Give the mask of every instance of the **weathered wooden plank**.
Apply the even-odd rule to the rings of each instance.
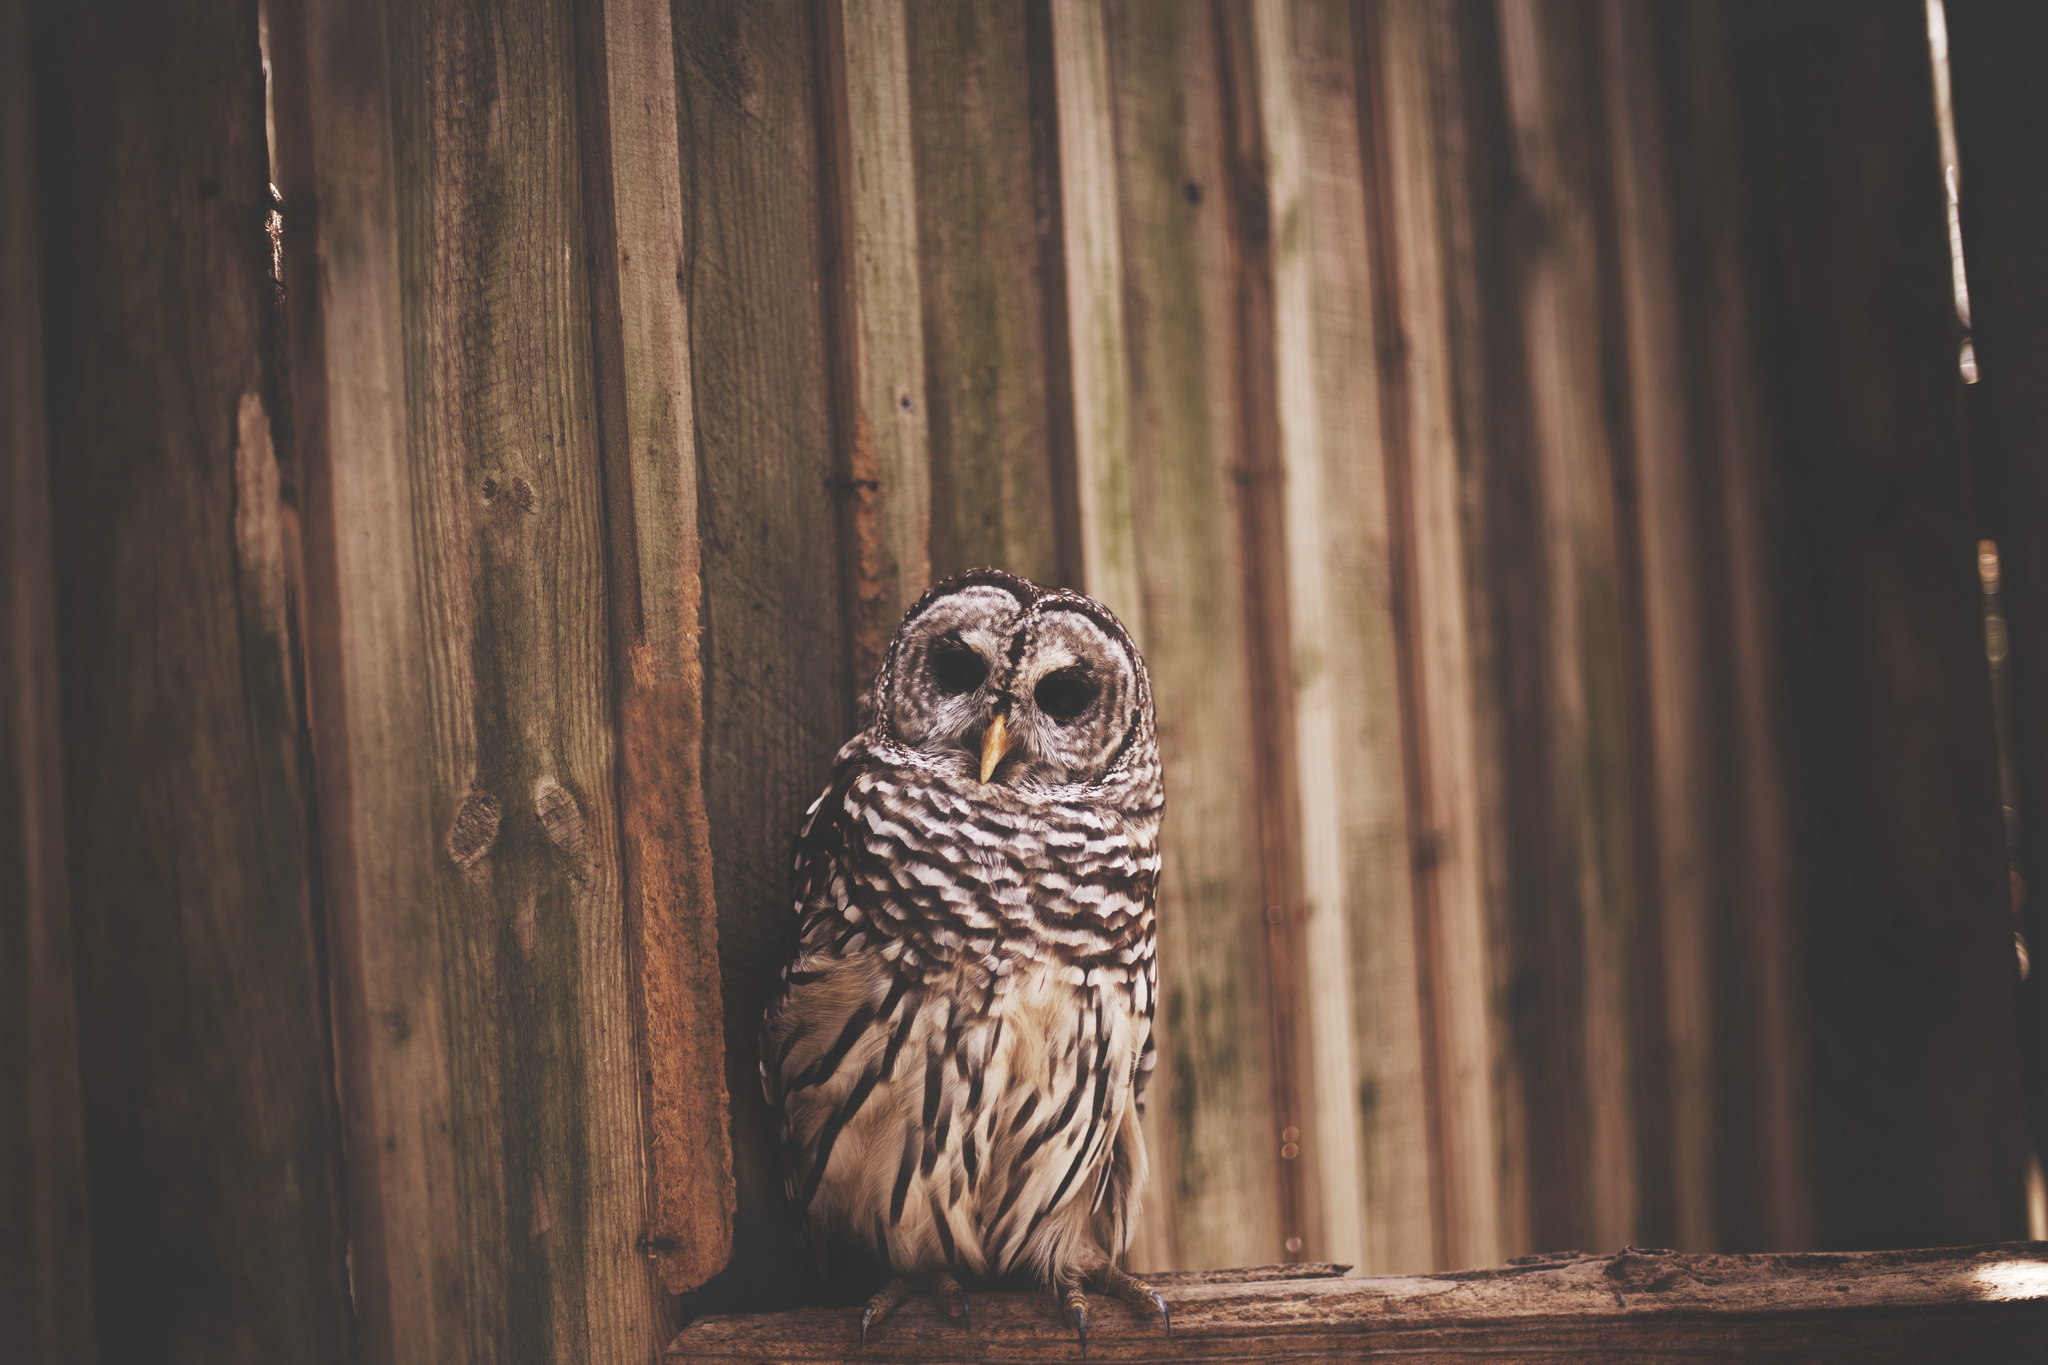
[[[0,1191],[0,1320],[10,1322],[14,1348],[30,1365],[83,1365],[95,1359],[74,981],[70,885],[65,827],[48,451],[45,437],[42,317],[32,93],[34,64],[29,5],[12,3],[0,10],[0,268],[0,659],[0,892]]]
[[[1507,1267],[1439,1276],[1337,1278],[1174,1285],[1166,1290],[1174,1320],[1170,1337],[1111,1303],[1091,1314],[1087,1359],[1101,1361],[1396,1358],[1426,1362],[1584,1360],[1671,1362],[1726,1358],[1815,1363],[1965,1358],[1998,1362],[2035,1360],[2048,1318],[2048,1243],[2010,1244],[1924,1251],[1766,1256],[1689,1255],[1631,1249],[1609,1256],[1566,1255]],[[1081,1353],[1050,1297],[986,1293],[976,1297],[972,1334],[922,1300],[906,1306],[871,1338],[861,1355],[881,1361],[969,1361],[1080,1360]],[[819,1309],[771,1317],[707,1319],[694,1324],[667,1349],[674,1361],[800,1362],[842,1359],[855,1341],[856,1312]]]
[[[1648,912],[1640,897],[1639,755],[1631,752],[1639,695],[1631,668],[1632,594],[1625,510],[1617,507],[1618,439],[1608,414],[1629,400],[1602,372],[1614,342],[1602,275],[1611,238],[1603,241],[1597,144],[1601,122],[1583,14],[1540,14],[1533,5],[1503,2],[1500,12],[1504,91],[1522,210],[1509,227],[1517,262],[1515,286],[1530,407],[1530,447],[1543,601],[1539,644],[1542,702],[1524,721],[1541,726],[1545,740],[1546,929],[1564,939],[1554,963],[1572,985],[1570,1006],[1550,1021],[1566,1029],[1578,1076],[1577,1114],[1553,1104],[1547,1114],[1561,1122],[1550,1152],[1577,1175],[1536,1224],[1548,1238],[1611,1244],[1633,1236],[1643,1212],[1645,1157],[1637,1099],[1649,1076],[1640,1048],[1640,942]]]
[[[2048,465],[2041,455],[2048,442],[2048,273],[2037,247],[2048,225],[2048,175],[2029,147],[2048,114],[2048,89],[2038,77],[2048,53],[2048,16],[2035,9],[1954,0],[1946,5],[1956,135],[1961,161],[1961,225],[1971,293],[1971,319],[1979,379],[1971,391],[1970,416],[1976,460],[1975,514],[1999,548],[2001,592],[2009,624],[2013,737],[2019,758],[2020,915],[2033,965],[2019,986],[2020,1043],[2031,1132],[2037,1153],[2048,1148],[2048,962],[2041,956],[2048,939],[2048,654]]]
[[[1212,17],[1200,7],[1137,3],[1110,8],[1105,26],[1115,90],[1116,180],[1128,330],[1131,501],[1145,604],[1145,646],[1157,701],[1169,813],[1162,840],[1160,1061],[1147,1113],[1156,1195],[1150,1197],[1133,1263],[1198,1267],[1277,1259],[1283,1254],[1278,1208],[1280,1127],[1275,1121],[1262,889],[1251,728],[1269,722],[1254,712],[1247,654],[1245,564],[1238,523],[1239,357],[1235,313],[1236,223]],[[1062,94],[1063,185],[1077,183]],[[1085,362],[1076,344],[1077,385]]]
[[[1384,1068],[1419,1078],[1421,1056],[1394,593],[1376,363],[1375,296],[1352,14],[1330,4],[1263,3],[1253,10],[1275,237],[1274,262],[1280,452],[1285,481],[1285,541],[1307,938],[1307,1025],[1313,1056],[1311,1096],[1324,1255],[1359,1262],[1371,1237],[1402,1249],[1374,1269],[1431,1265],[1426,1124],[1422,1105],[1410,1107],[1408,1133],[1378,1123],[1376,1090],[1365,1105],[1361,1059],[1372,1056],[1375,1087]],[[1389,1195],[1383,1165],[1416,1176],[1411,1153],[1421,1156],[1419,1199],[1396,1195],[1384,1211],[1367,1194],[1369,1180]],[[1386,937],[1406,977],[1389,980],[1386,966],[1363,959],[1354,938],[1379,951]],[[1387,997],[1362,1003],[1357,982],[1360,967]]]
[[[1084,0],[1051,0],[1050,25],[1057,117],[1060,212],[1066,296],[1076,494],[1080,524],[1081,587],[1113,609],[1143,647],[1146,641],[1149,598],[1142,585],[1136,532],[1132,450],[1134,413],[1129,366],[1124,233],[1119,214],[1118,131],[1114,101],[1124,93],[1112,84],[1112,67],[1103,9]]]
[[[1923,4],[1893,3],[1736,8],[1731,32],[1745,114],[1744,153],[1758,169],[1754,224],[1759,293],[1771,306],[1758,320],[1779,439],[1773,471],[1787,527],[1773,586],[1786,605],[1776,643],[1788,673],[1806,998],[1810,1006],[1819,1242],[1834,1247],[2001,1236],[2025,1227],[2022,1185],[2025,1145],[2014,1038],[2015,965],[1963,430],[1963,395]]]
[[[453,1238],[445,1233],[452,1182],[432,1143],[447,1121],[446,1088],[439,1075],[438,941],[426,916],[401,922],[405,938],[377,936],[376,907],[432,904],[432,810],[415,720],[424,641],[412,585],[384,568],[416,561],[414,525],[401,511],[405,453],[390,92],[382,9],[315,3],[274,6],[271,37],[281,188],[296,225],[283,242],[298,454],[304,468],[307,690],[325,700],[312,714],[338,1077],[349,1174],[352,1283],[363,1355],[384,1362],[458,1357],[461,1337],[435,1320],[432,1304],[453,1296],[444,1285]],[[414,831],[407,857],[380,856],[401,831]]]
[[[683,285],[687,258],[677,144],[676,78],[669,6],[661,0],[613,0],[578,10],[582,149],[592,265],[593,338],[604,461],[613,670],[618,699],[623,873],[637,975],[638,1026],[653,1187],[646,1238],[670,1292],[692,1290],[723,1267],[731,1252],[734,1206],[713,874],[702,780],[703,729],[697,469]]]
[[[842,477],[851,511],[844,580],[854,677],[864,683],[873,676],[902,615],[930,582],[930,487],[922,321],[905,7],[901,0],[853,4],[828,0],[820,8],[827,184],[836,289],[832,360],[837,370]]]
[[[788,871],[797,821],[826,779],[832,754],[853,728],[853,693],[868,680],[851,677],[841,607],[834,429],[826,311],[834,290],[820,181],[819,35],[813,11],[798,5],[727,4],[683,6],[675,12],[679,123],[686,207],[687,272],[704,593],[705,724],[704,783],[718,885],[719,942],[738,1210],[732,1267],[684,1305],[686,1313],[731,1305],[780,1306],[816,1292],[809,1258],[798,1254],[785,1215],[772,1121],[762,1097],[754,1043],[765,1001],[794,938]]]
[[[98,1348],[104,1359],[347,1361],[352,1347],[318,922],[311,884],[290,626],[295,538],[268,427],[275,400],[263,86],[255,6],[237,2],[45,10],[35,41],[50,465],[72,902]]]
[[[1710,978],[1715,856],[1709,815],[1713,774],[1699,516],[1705,492],[1696,470],[1686,383],[1685,318],[1680,314],[1667,176],[1672,173],[1659,100],[1661,81],[1649,12],[1609,0],[1598,7],[1594,55],[1602,88],[1605,142],[1594,150],[1607,165],[1613,294],[1627,417],[1616,435],[1621,485],[1631,492],[1635,611],[1645,716],[1636,763],[1646,773],[1640,805],[1648,830],[1646,865],[1638,870],[1648,899],[1637,964],[1640,1013],[1652,1019],[1653,1052],[1638,1067],[1639,1104],[1650,1111],[1644,1161],[1659,1177],[1648,1181],[1632,1236],[1694,1251],[1716,1248],[1715,1055]]]
[[[1361,1009],[1370,1008],[1378,1045],[1366,1050],[1376,1101],[1367,1132],[1386,1168],[1367,1200],[1388,1214],[1368,1221],[1367,1266],[1386,1269],[1481,1264],[1499,1260],[1520,1244],[1511,1196],[1517,1190],[1513,1094],[1499,1092],[1506,1068],[1496,984],[1502,964],[1490,931],[1501,897],[1498,848],[1490,849],[1486,830],[1498,827],[1497,779],[1481,748],[1498,737],[1493,691],[1480,675],[1488,611],[1482,549],[1487,542],[1478,476],[1485,432],[1459,420],[1452,281],[1469,288],[1470,207],[1459,180],[1469,160],[1454,37],[1427,5],[1401,2],[1361,10],[1357,54],[1372,136],[1381,410],[1402,633],[1403,692],[1416,914],[1410,922],[1370,920],[1371,938],[1361,937]],[[1412,1024],[1401,1002],[1417,991]]]
[[[1065,328],[1066,297],[1049,22],[1041,4],[956,5],[942,0],[918,0],[907,8],[932,503],[930,558],[935,579],[984,564],[1001,567],[1041,582],[1079,586],[1083,578],[1073,474],[1072,383]]]
[[[1714,854],[1707,871],[1713,927],[1707,942],[1714,1037],[1715,1207],[1711,1212],[1712,1244],[1727,1251],[1812,1245],[1811,1168],[1803,1103],[1806,1044],[1799,1007],[1781,706],[1783,681],[1774,643],[1776,605],[1770,583],[1770,544],[1795,531],[1774,519],[1767,460],[1772,441],[1762,409],[1745,232],[1747,172],[1739,156],[1725,19],[1720,6],[1692,6],[1657,12],[1656,55],[1671,132],[1664,146],[1689,388],[1688,419],[1703,487],[1695,510],[1703,559],[1700,714],[1714,742],[1696,755],[1712,792],[1702,817]]]
[[[320,499],[318,643],[311,672],[320,756],[326,861],[334,891],[344,1087],[352,1110],[351,1186],[367,1243],[354,1260],[372,1358],[607,1358],[645,1353],[665,1322],[648,1257],[640,1085],[619,851],[619,775],[604,591],[603,517],[572,17],[567,8],[535,5],[481,14],[444,7],[394,16],[388,59],[359,17],[308,7],[298,45],[304,105],[280,113],[282,165],[318,218],[293,291],[323,310],[305,326],[302,432]]]

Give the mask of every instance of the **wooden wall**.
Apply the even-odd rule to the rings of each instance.
[[[1170,809],[1161,892],[1161,1059],[1146,1121],[1155,1159],[1135,1267],[1332,1259],[1387,1273],[1634,1243],[1702,1250],[1983,1241],[2023,1231],[2022,1053],[1975,550],[1987,525],[2010,547],[2018,694],[2029,699],[2033,508],[2017,456],[1998,455],[2011,496],[1973,494],[1922,6],[1553,0],[810,2],[213,0],[34,12],[34,105],[8,114],[8,394],[9,551],[6,835],[29,876],[6,925],[46,990],[4,1024],[30,1121],[5,1137],[82,1169],[83,1200],[38,1196],[38,1245],[93,1264],[38,1298],[44,1358],[81,1359],[88,1312],[104,1351],[188,1359],[647,1360],[689,1314],[805,1301],[819,1286],[787,1223],[753,1048],[761,1007],[791,939],[790,843],[901,611],[934,577],[988,563],[1101,595],[1141,640],[1155,679]],[[2004,50],[1956,4],[1964,154],[2022,143],[2024,90],[1966,74]],[[1968,231],[2015,284],[1985,313],[1983,345],[2026,355],[2025,194],[2008,186]]]

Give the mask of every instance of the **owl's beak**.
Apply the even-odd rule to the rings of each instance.
[[[980,781],[985,784],[989,782],[995,770],[1012,746],[1012,740],[1008,734],[1004,715],[999,712],[992,718],[983,738],[980,763]]]

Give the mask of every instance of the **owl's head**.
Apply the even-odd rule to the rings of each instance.
[[[1143,661],[1125,629],[1110,610],[1095,599],[994,570],[975,570],[933,586],[907,614],[891,643],[871,697],[868,727],[876,736],[930,757],[955,763],[987,785],[1092,786],[1112,781],[1155,753],[1151,694]]]

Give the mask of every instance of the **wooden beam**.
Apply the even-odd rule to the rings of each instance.
[[[0,1320],[13,1324],[14,1348],[31,1365],[83,1365],[95,1359],[73,964],[72,912],[66,839],[48,451],[44,419],[43,322],[32,105],[34,58],[29,4],[0,6],[0,1223],[10,1230],[0,1241]]]
[[[1171,1336],[1112,1301],[1093,1307],[1086,1359],[1096,1362],[1398,1359],[1417,1362],[1607,1360],[1643,1365],[1706,1359],[1768,1359],[1795,1365],[1949,1359],[1997,1362],[2034,1361],[2048,1323],[2048,1243],[2014,1243],[1940,1250],[1763,1256],[1691,1255],[1632,1248],[1608,1257],[1561,1253],[1499,1268],[1434,1276],[1334,1277],[1277,1280],[1195,1276],[1157,1278],[1174,1316]],[[971,1334],[928,1302],[914,1301],[871,1335],[859,1358],[879,1362],[1081,1361],[1082,1354],[1051,1297],[1041,1293],[975,1294]],[[666,1360],[704,1365],[725,1361],[759,1364],[846,1360],[856,1345],[858,1310],[814,1309],[774,1316],[710,1318],[694,1323],[667,1348]]]

